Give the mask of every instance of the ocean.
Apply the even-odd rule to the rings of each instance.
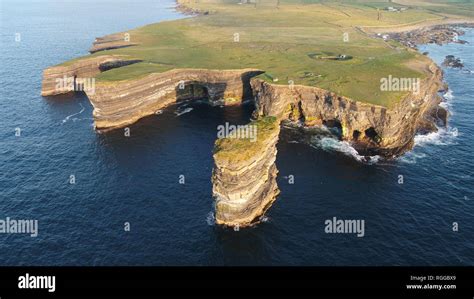
[[[86,54],[94,38],[155,22],[185,17],[173,10],[174,1],[57,0],[31,1],[3,0],[1,4],[0,89],[0,219],[38,219],[38,237],[22,234],[0,234],[0,265],[325,265],[474,265],[474,117],[474,30],[469,30],[463,38],[470,44],[428,45],[419,48],[440,64],[449,53],[464,60],[465,69],[444,69],[446,81],[451,89],[444,95],[450,115],[448,128],[423,136],[417,136],[415,149],[396,160],[364,163],[349,144],[329,138],[317,138],[310,145],[298,143],[288,134],[283,134],[278,146],[277,166],[279,170],[278,183],[282,192],[266,215],[265,221],[251,228],[236,231],[214,225],[211,176],[213,164],[212,152],[217,126],[225,123],[244,124],[249,121],[253,107],[249,104],[239,107],[213,107],[201,102],[168,107],[162,114],[148,117],[131,126],[131,137],[124,137],[122,130],[99,134],[93,130],[92,108],[84,94],[43,98],[40,94],[43,68]],[[334,217],[341,219],[360,219],[365,221],[365,235],[325,233],[325,221]]]

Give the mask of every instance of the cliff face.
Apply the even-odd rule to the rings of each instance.
[[[289,118],[294,121],[299,121],[309,126],[324,124],[328,126],[337,126],[341,128],[341,138],[351,142],[360,153],[370,155],[377,154],[388,157],[401,154],[412,148],[414,135],[421,130],[427,132],[436,130],[435,122],[437,118],[446,119],[447,112],[438,106],[440,99],[437,93],[442,87],[442,71],[434,64],[430,64],[428,77],[421,81],[419,94],[412,93],[400,101],[395,107],[389,108],[358,102],[316,87],[279,85],[270,84],[253,77],[263,72],[255,69],[225,70],[178,69],[161,73],[155,73],[133,80],[96,83],[94,90],[85,90],[94,108],[93,114],[97,130],[107,130],[126,126],[176,101],[207,97],[212,102],[218,102],[226,104],[240,104],[243,98],[254,95],[257,106],[256,114],[260,116],[275,116],[281,120]],[[64,78],[92,78],[102,71],[139,61],[127,60],[122,57],[104,55],[74,62],[66,66],[56,66],[44,70],[42,92],[43,96],[60,94],[74,90],[75,88],[57,89],[57,80]]]
[[[105,55],[79,60],[68,65],[50,67],[44,70],[43,75],[41,96],[49,96],[62,94],[74,91],[74,84],[72,84],[63,88],[58,88],[58,80],[69,79],[73,81],[77,78],[93,78],[102,71],[116,67],[119,67],[128,64],[138,62],[137,60],[128,60],[120,56]]]
[[[84,90],[94,108],[93,113],[96,130],[107,130],[122,127],[133,123],[144,117],[153,113],[176,101],[207,97],[212,102],[219,102],[227,105],[240,104],[243,98],[251,96],[250,78],[263,72],[255,69],[229,70],[221,70],[179,69],[161,73],[154,73],[141,78],[125,81],[97,82],[92,90]],[[77,78],[93,78],[101,72],[117,67],[137,62],[139,60],[126,60],[120,57],[105,55],[74,62],[66,66],[57,66],[46,69],[43,74],[42,92],[43,96],[57,95],[74,91],[75,84],[62,88],[57,88],[57,81],[66,78],[73,80]]]
[[[221,101],[225,104],[239,104],[250,91],[249,79],[262,71],[251,69],[218,71],[216,70],[179,69],[157,74],[153,73],[142,78],[126,81],[98,84],[94,93],[90,94],[86,92],[94,108],[93,114],[96,128],[100,130],[104,130],[122,127],[137,121],[145,116],[150,115],[170,104],[177,101],[208,97],[211,102]]]
[[[220,153],[214,153],[214,166],[212,179],[213,185],[213,195],[215,199],[215,217],[217,223],[229,226],[248,226],[258,221],[260,216],[269,208],[279,193],[279,190],[276,182],[277,172],[275,162],[277,151],[276,147],[280,130],[279,121],[275,120],[270,132],[264,134],[258,133],[258,144],[250,144],[248,145],[257,148],[255,153],[242,159],[236,159],[237,154],[229,153],[227,158]]]
[[[417,94],[410,94],[391,109],[385,107],[358,102],[319,88],[298,85],[292,86],[274,85],[255,78],[251,80],[251,84],[257,106],[256,114],[260,116],[272,115],[282,119],[290,119],[294,121],[299,121],[308,126],[324,124],[328,126],[335,126],[341,128],[341,138],[352,143],[357,150],[362,154],[372,155],[377,154],[388,157],[401,154],[410,149],[413,145],[414,136],[418,130],[429,131],[437,130],[434,124],[437,117],[445,118],[447,113],[439,106],[440,98],[437,93],[442,86],[442,71],[433,63],[429,68],[430,74],[427,78],[421,81],[421,91]]]

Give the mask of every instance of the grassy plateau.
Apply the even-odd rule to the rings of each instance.
[[[291,80],[295,84],[321,87],[356,100],[389,107],[406,94],[402,92],[380,92],[380,79],[389,76],[410,78],[425,77],[428,58],[395,42],[369,36],[360,29],[381,26],[396,27],[450,19],[474,20],[474,3],[470,1],[402,1],[396,3],[356,0],[348,1],[282,0],[253,0],[241,5],[239,0],[179,0],[187,7],[201,11],[200,15],[177,20],[152,24],[125,32],[130,35],[130,41],[139,45],[130,47],[98,52],[91,56],[108,54],[125,55],[143,60],[143,62],[103,72],[97,78],[99,82],[133,79],[154,72],[161,72],[178,68],[227,69],[256,68],[266,71],[259,77],[275,84],[287,84]],[[390,12],[386,10],[388,6],[406,9],[400,12]]]

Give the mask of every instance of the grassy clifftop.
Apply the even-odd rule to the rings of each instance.
[[[460,18],[471,17],[474,10],[472,3],[453,4],[437,2],[418,1],[413,5],[402,6],[408,9],[401,12],[391,12],[384,10],[387,6],[403,7],[386,1],[372,2],[362,1],[268,0],[246,1],[253,3],[241,4],[235,0],[179,0],[186,6],[207,13],[179,20],[153,24],[128,31],[130,41],[139,45],[105,52],[98,52],[92,55],[115,54],[128,55],[144,62],[107,71],[99,75],[98,81],[126,80],[155,72],[161,72],[177,68],[227,69],[258,68],[266,71],[262,79],[278,84],[297,84],[320,87],[357,100],[390,107],[405,94],[401,92],[380,92],[380,79],[390,76],[397,77],[425,77],[425,70],[415,60],[428,62],[427,58],[394,42],[386,42],[382,39],[369,37],[360,30],[360,26],[392,26],[446,18],[440,12],[443,4],[450,13],[459,13]]]
[[[241,132],[250,132],[251,138],[235,138],[229,137],[217,139],[215,143],[214,152],[215,159],[225,161],[229,164],[232,164],[247,160],[255,156],[264,149],[268,147],[268,139],[273,135],[279,132],[279,121],[274,117],[264,117],[251,122],[242,129]]]

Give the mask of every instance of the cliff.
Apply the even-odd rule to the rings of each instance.
[[[412,148],[415,134],[420,131],[427,132],[436,130],[435,124],[440,117],[446,122],[447,113],[439,104],[441,100],[437,92],[444,87],[442,80],[442,72],[433,62],[429,67],[429,76],[421,81],[420,90],[417,94],[411,93],[391,108],[358,102],[320,88],[297,85],[292,86],[276,85],[269,83],[257,78],[251,79],[251,84],[257,106],[256,115],[261,116],[273,115],[282,120],[287,119],[310,126],[323,124],[330,127],[337,127],[341,129],[341,139],[351,142],[361,155],[381,155],[385,157],[391,157],[400,155]]]
[[[96,82],[93,90],[84,90],[94,108],[93,113],[96,130],[107,130],[123,127],[133,123],[144,117],[177,101],[208,97],[211,102],[229,105],[238,104],[245,98],[251,96],[250,78],[263,72],[255,69],[226,70],[176,69],[162,73],[154,73],[133,80],[105,82]],[[57,80],[64,78],[93,78],[102,71],[136,62],[138,60],[125,60],[119,57],[105,55],[73,62],[66,66],[56,66],[44,70],[42,92],[43,96],[55,95],[74,91],[75,84],[65,89],[57,89]]]
[[[219,102],[227,105],[238,104],[250,91],[249,78],[262,72],[254,69],[232,70],[221,70],[178,69],[162,73],[154,73],[138,79],[124,81],[101,83],[97,84],[95,92],[87,95],[94,107],[93,113],[96,129],[105,130],[122,127],[134,123],[145,116],[150,115],[163,108],[177,101],[190,100],[198,98],[209,98],[210,103]]]
[[[103,71],[122,66],[138,62],[140,60],[135,60],[127,59],[123,56],[115,55],[104,55],[100,56],[82,59],[68,63],[68,64],[50,67],[44,70],[43,74],[41,96],[50,96],[68,93],[76,90],[76,78],[88,79],[94,78]],[[60,81],[69,80],[73,83],[66,86],[58,86],[65,83]]]
[[[214,156],[214,167],[212,179],[213,185],[213,195],[215,199],[215,213],[216,223],[231,226],[248,226],[259,221],[259,217],[269,208],[280,192],[276,182],[277,172],[275,162],[277,151],[276,147],[280,130],[280,123],[276,118],[266,117],[253,122],[248,126],[256,126],[257,137],[255,144],[248,140],[226,138],[217,140]]]

